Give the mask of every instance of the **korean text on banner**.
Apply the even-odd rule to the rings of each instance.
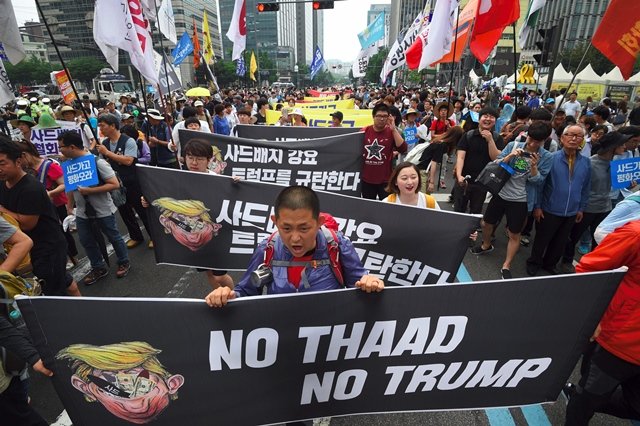
[[[80,186],[87,187],[98,184],[99,180],[95,157],[92,153],[84,156],[66,161],[62,163],[65,191],[69,192],[75,190]]]
[[[628,188],[633,182],[640,184],[640,158],[636,157],[612,161],[610,167],[612,188],[617,189]]]
[[[70,105],[76,98],[76,97],[70,82],[66,73],[63,69],[62,71],[53,72],[53,77],[65,103]]]
[[[362,128],[373,124],[373,119],[370,113],[363,115],[360,110],[342,110],[344,118],[342,122],[343,127],[347,127]],[[328,127],[333,123],[329,114],[332,110],[314,109],[307,109],[303,109],[304,117],[307,119],[309,127]],[[266,110],[266,119],[269,126],[277,123],[281,116],[281,111]],[[368,112],[371,110],[364,110]]]
[[[80,126],[74,122],[57,121],[59,128],[41,129],[34,127],[31,131],[31,140],[41,156],[55,156],[60,155],[59,149],[57,141],[60,134],[67,131],[74,131],[81,134],[82,131]]]

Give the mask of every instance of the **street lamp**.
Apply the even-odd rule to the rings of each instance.
[[[295,77],[296,87],[299,87],[298,81],[298,77],[299,67],[296,63],[296,65],[294,65],[294,71]]]

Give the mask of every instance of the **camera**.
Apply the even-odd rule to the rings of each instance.
[[[533,155],[530,152],[524,151],[522,154],[523,157],[530,157]]]
[[[272,270],[268,266],[263,263],[256,270],[251,273],[250,279],[252,284],[256,287],[260,287],[270,282],[273,278]]]

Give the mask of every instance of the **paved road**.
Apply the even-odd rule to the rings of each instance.
[[[152,251],[147,249],[146,245],[130,250],[132,268],[130,273],[126,278],[119,280],[115,278],[115,256],[111,256],[113,264],[111,274],[91,287],[81,286],[82,295],[98,297],[152,297],[203,298],[208,292],[208,285],[203,275],[192,269],[170,266],[156,265]],[[339,417],[331,419],[331,425],[375,426],[380,425],[486,425],[495,426],[528,425],[536,426],[559,425],[563,423],[565,408],[565,400],[561,396],[556,403],[517,408],[444,412],[419,412]],[[458,274],[458,281],[500,279],[500,267],[504,258],[506,243],[504,229],[500,228],[496,233],[495,251],[479,257],[468,253],[464,260],[464,266]],[[54,422],[59,414],[63,411],[63,407],[48,379],[34,374],[32,380],[31,391],[32,405],[50,422]],[[529,249],[522,248],[513,265],[512,270],[514,277],[526,277],[525,262]],[[599,415],[590,423],[595,426],[630,426],[629,421]],[[73,271],[74,275],[79,279],[89,270],[87,259],[85,257]],[[451,210],[451,205],[446,202],[448,190],[437,194],[441,207],[446,210]],[[232,273],[234,280],[239,279],[240,273]],[[125,230],[124,226],[120,222],[120,229]],[[447,179],[447,183],[451,186],[451,179]],[[575,370],[573,380],[577,379]],[[429,241],[425,235],[425,242]]]

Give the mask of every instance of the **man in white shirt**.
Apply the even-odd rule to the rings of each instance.
[[[182,163],[182,158],[180,158],[181,148],[180,144],[179,131],[181,129],[185,129],[185,121],[180,121],[174,125],[172,133],[172,137],[173,141],[168,144],[168,149],[173,152],[178,152],[179,161]],[[193,107],[185,106],[182,111],[183,118],[185,119],[192,117],[197,117],[197,110]],[[204,132],[211,133],[211,131],[207,121],[199,120],[200,124],[200,131]]]
[[[565,110],[567,116],[572,116],[578,119],[581,111],[581,104],[577,100],[577,92],[572,92],[569,96],[569,101],[562,104],[562,108]]]

